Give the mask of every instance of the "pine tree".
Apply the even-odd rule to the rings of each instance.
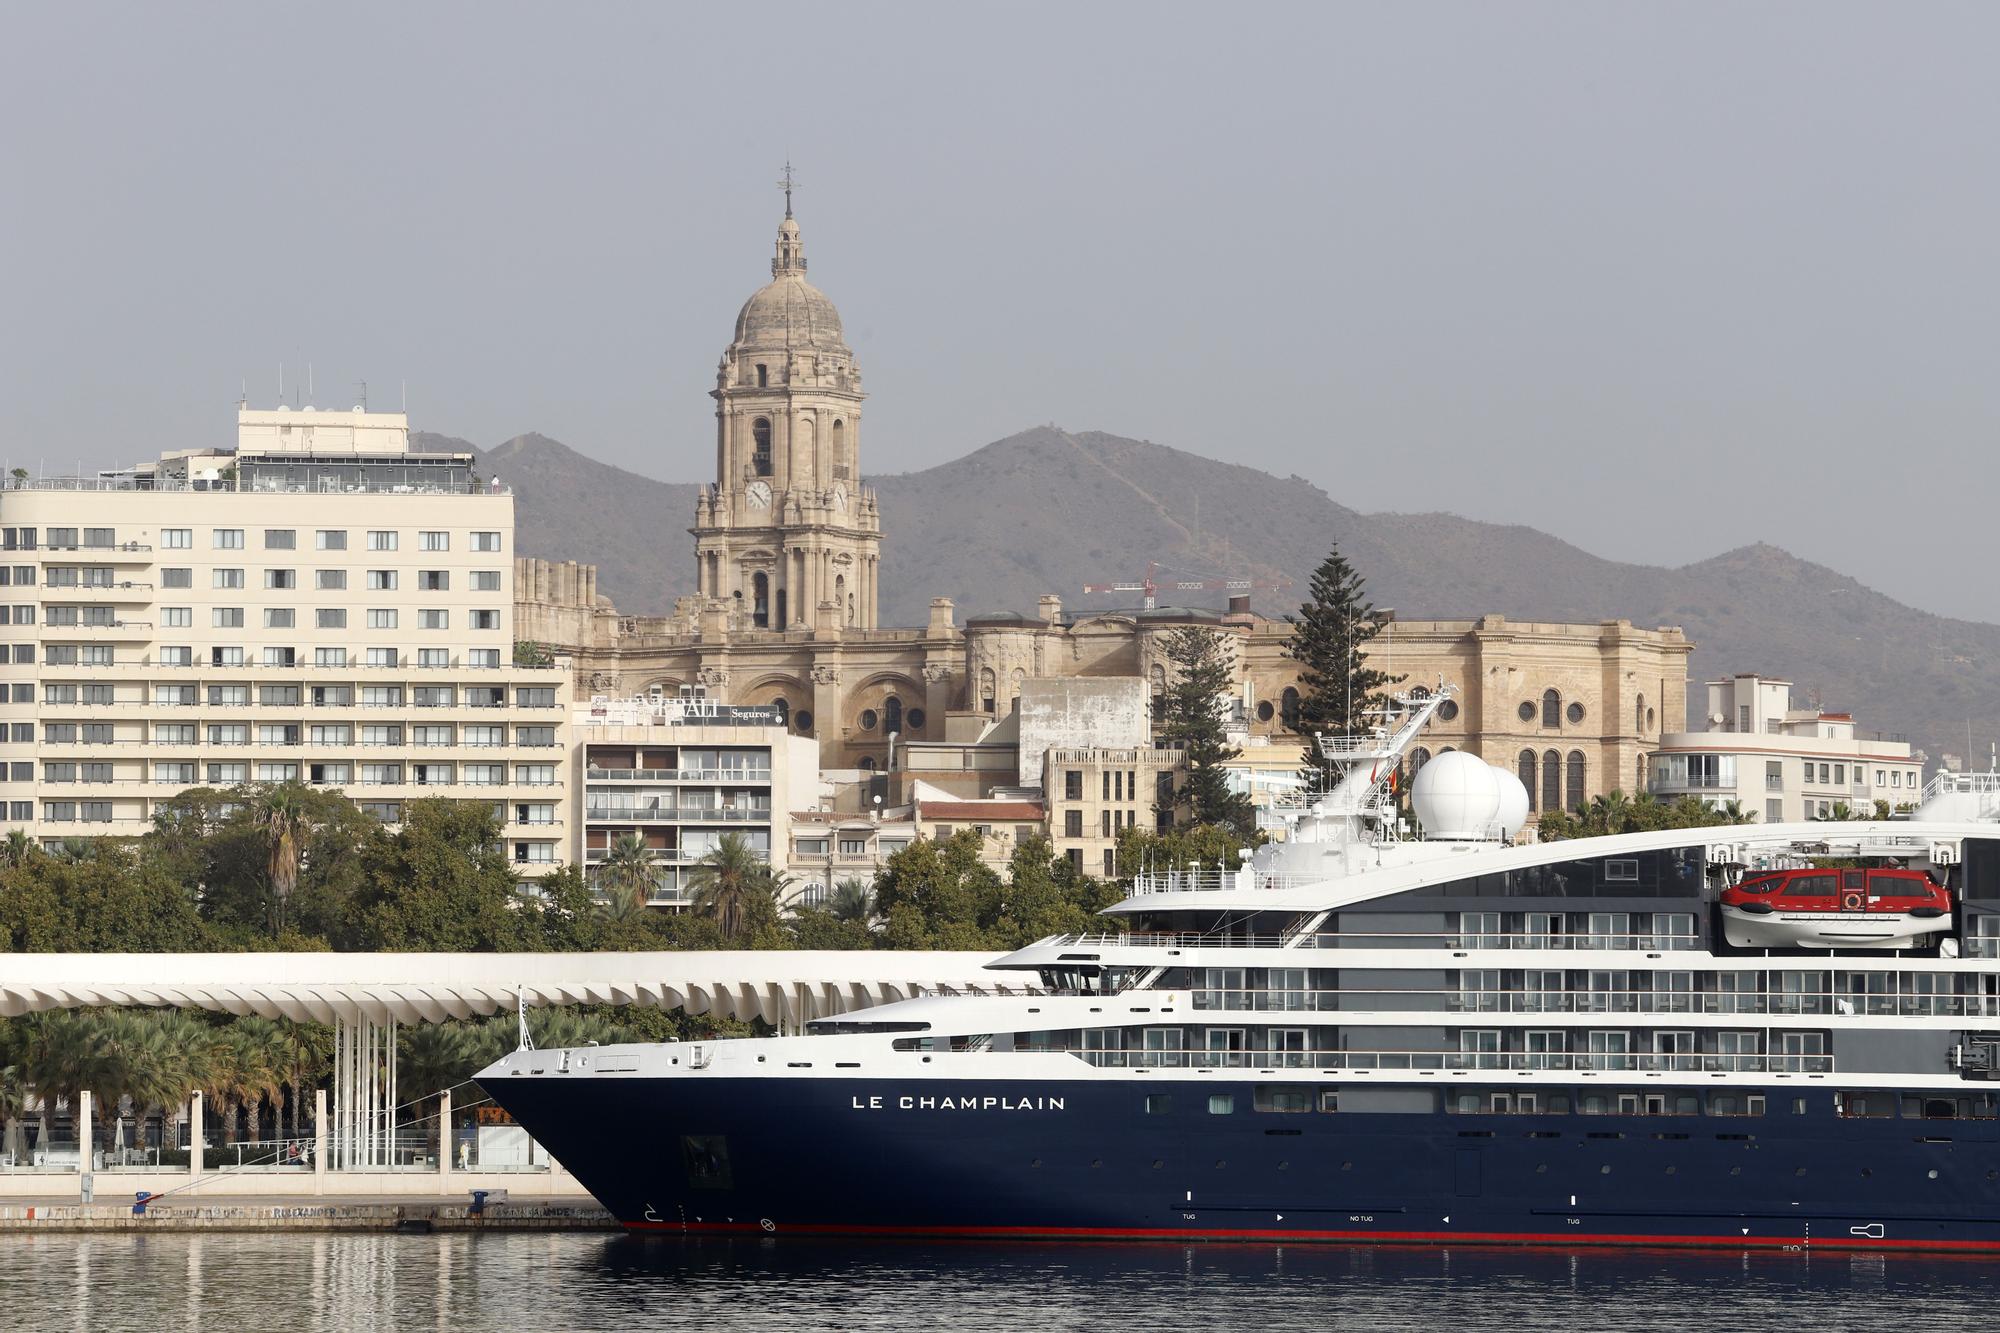
[[[1224,727],[1224,700],[1233,692],[1234,674],[1230,657],[1218,633],[1198,625],[1183,625],[1168,633],[1162,650],[1171,668],[1157,736],[1163,746],[1185,749],[1189,778],[1170,806],[1160,810],[1178,820],[1184,808],[1194,824],[1229,826],[1246,838],[1254,830],[1254,813],[1246,795],[1229,791],[1224,763],[1240,752],[1227,742]]]
[[[1309,752],[1301,772],[1309,798],[1320,793],[1326,774],[1316,755],[1317,736],[1355,733],[1365,729],[1367,711],[1383,702],[1382,688],[1402,680],[1366,665],[1364,649],[1389,622],[1365,598],[1364,581],[1335,546],[1310,578],[1310,598],[1290,620],[1294,630],[1285,652],[1299,664],[1299,704],[1286,724],[1306,740]]]

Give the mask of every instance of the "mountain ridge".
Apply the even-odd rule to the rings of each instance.
[[[1113,605],[1078,592],[1084,582],[1134,582],[1153,558],[1192,573],[1294,580],[1288,593],[1257,593],[1254,603],[1268,614],[1302,601],[1307,578],[1333,542],[1363,574],[1374,601],[1412,619],[1457,619],[1497,613],[1512,619],[1583,622],[1623,619],[1644,627],[1679,625],[1697,645],[1690,666],[1691,708],[1702,709],[1702,680],[1750,670],[1794,681],[1802,696],[1854,712],[1863,724],[1908,736],[1932,752],[1963,749],[1966,723],[1992,736],[2000,692],[2000,626],[1938,615],[1901,604],[1850,576],[1761,541],[1672,568],[1609,560],[1528,525],[1488,523],[1438,511],[1360,513],[1310,483],[1143,440],[1038,425],[924,470],[871,476],[883,517],[883,624],[922,624],[932,596],[952,596],[960,613],[1033,609],[1040,594],[1055,591],[1075,611]],[[661,481],[606,464],[532,431],[486,450],[448,436],[424,436],[425,447],[466,449],[516,490],[520,552],[597,564],[600,588],[624,611],[657,614],[692,587],[690,522],[699,485]]]

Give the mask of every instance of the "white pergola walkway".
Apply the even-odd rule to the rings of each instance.
[[[807,1021],[921,993],[1019,993],[1033,989],[1032,974],[984,971],[993,954],[947,952],[731,951],[721,952],[448,954],[428,953],[0,954],[0,1016],[95,1006],[177,1007],[327,1023],[335,1028],[332,1149],[336,1165],[351,1170],[385,1163],[396,1101],[396,1026],[486,1016],[517,1005],[638,1005],[767,1022],[790,1030]]]

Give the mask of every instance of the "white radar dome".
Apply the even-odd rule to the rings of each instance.
[[[1502,796],[1501,773],[1476,756],[1462,751],[1449,751],[1436,756],[1421,767],[1411,787],[1411,805],[1428,838],[1441,839],[1490,837],[1500,809]]]
[[[1505,838],[1512,839],[1527,822],[1530,808],[1530,796],[1525,786],[1514,773],[1495,767],[1494,771],[1500,783],[1500,801],[1495,817]]]

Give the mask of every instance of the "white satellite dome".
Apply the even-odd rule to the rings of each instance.
[[[1428,838],[1436,839],[1490,837],[1502,801],[1501,772],[1474,755],[1461,751],[1445,751],[1423,765],[1411,786],[1411,805]]]
[[[1500,799],[1495,818],[1505,838],[1512,839],[1527,822],[1531,804],[1529,793],[1520,779],[1511,771],[1494,767],[1500,786]]]

